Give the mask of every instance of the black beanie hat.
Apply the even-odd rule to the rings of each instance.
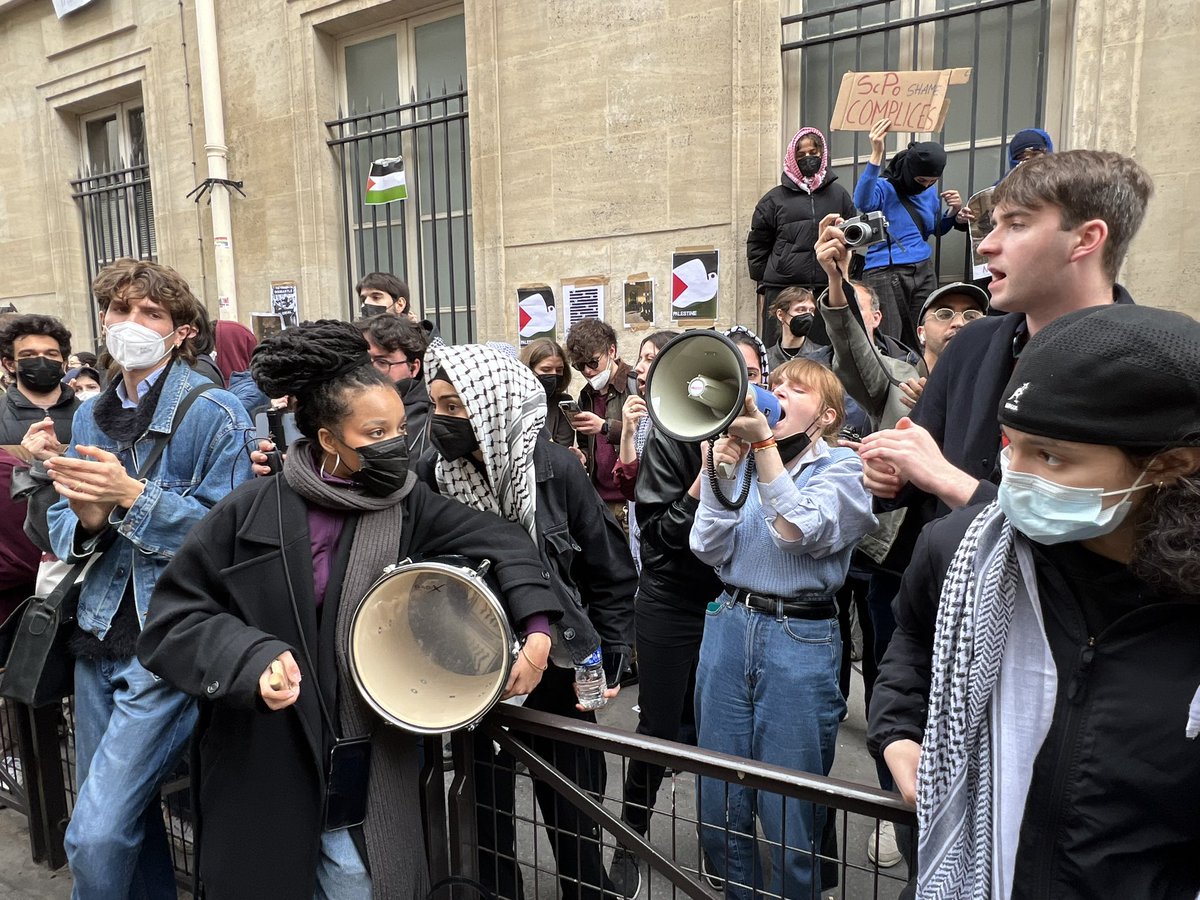
[[[1200,446],[1200,323],[1185,314],[1130,304],[1115,304],[1076,311],[1058,318],[1037,333],[1025,347],[999,404],[999,422],[1023,432],[1061,440],[1153,452],[1175,446]]]
[[[911,142],[907,149],[895,155],[890,161],[884,174],[899,194],[909,196],[921,193],[929,188],[915,181],[916,177],[941,177],[946,164],[946,154],[943,146],[935,142]]]

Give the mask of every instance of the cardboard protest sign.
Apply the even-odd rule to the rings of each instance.
[[[941,130],[949,109],[948,86],[968,83],[973,71],[969,68],[916,72],[891,71],[885,72],[848,72],[843,75],[830,126],[831,130],[868,132],[879,119],[891,119],[891,132],[932,132]]]

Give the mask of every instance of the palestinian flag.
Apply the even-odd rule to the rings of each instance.
[[[367,180],[367,189],[364,202],[370,205],[387,203],[408,198],[402,157],[373,160]]]

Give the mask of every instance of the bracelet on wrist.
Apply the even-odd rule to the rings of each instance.
[[[774,437],[770,437],[761,441],[751,443],[751,448],[753,451],[757,451],[769,449],[773,447],[777,447],[777,443]]]
[[[539,666],[528,656],[523,645],[520,650],[520,654],[525,658],[528,663],[536,669],[543,672],[548,669],[548,663],[544,666]]]

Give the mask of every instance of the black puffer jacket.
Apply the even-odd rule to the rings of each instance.
[[[821,186],[812,195],[796,186],[786,174],[781,179],[781,183],[762,197],[755,208],[747,241],[747,258],[750,277],[766,287],[823,284],[827,279],[816,259],[814,250],[820,220],[832,212],[847,218],[857,215],[850,195],[837,181],[836,173],[828,172]]]
[[[636,486],[636,519],[641,532],[640,551],[642,567],[638,588],[640,600],[646,598],[702,614],[707,604],[721,593],[722,585],[713,568],[699,560],[690,550],[689,537],[699,501],[687,493],[702,465],[699,444],[676,441],[651,428],[641,457]]]
[[[1078,542],[1048,547],[1032,544],[1040,608],[1058,682],[1051,726],[1035,758],[1017,849],[1012,900],[1071,900],[1087,898],[1195,898],[1200,885],[1200,743],[1185,736],[1190,704],[1200,682],[1200,599],[1161,595],[1133,576],[1125,566],[1086,551]],[[893,607],[898,622],[874,687],[867,738],[870,751],[878,757],[890,742],[904,738],[920,742],[925,730],[938,599],[954,552],[981,506],[962,508],[928,526],[920,536]]]
[[[30,427],[49,416],[54,423],[56,438],[63,443],[70,443],[73,416],[80,403],[70,386],[62,386],[58,401],[48,409],[35,405],[22,393],[17,385],[13,384],[7,390],[0,403],[0,445],[19,445]]]

